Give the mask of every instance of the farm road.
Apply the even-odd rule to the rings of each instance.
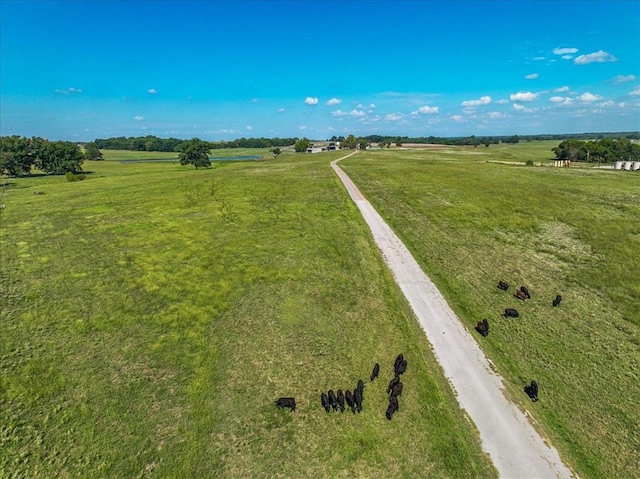
[[[457,398],[461,406],[475,423],[480,435],[483,449],[489,454],[501,478],[521,479],[572,478],[572,473],[563,463],[556,450],[545,443],[521,410],[505,396],[501,377],[492,370],[489,362],[476,342],[462,324],[436,287],[421,269],[409,251],[339,166],[337,162],[356,153],[351,154],[330,163],[341,180],[369,226],[386,263],[411,306],[432,345],[436,357],[457,394]]]

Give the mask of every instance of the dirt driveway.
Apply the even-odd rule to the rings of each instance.
[[[457,395],[460,404],[474,422],[480,434],[483,449],[489,454],[501,477],[509,479],[548,478],[568,478],[575,477],[562,462],[557,451],[546,443],[536,431],[525,414],[504,395],[502,378],[493,371],[488,360],[472,336],[463,326],[435,286],[425,274],[404,245],[337,164],[339,160],[352,156],[355,152],[330,163],[341,180],[369,226],[386,263],[411,306],[433,347],[435,355]]]

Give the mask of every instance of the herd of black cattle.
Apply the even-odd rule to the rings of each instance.
[[[530,384],[524,387],[525,392],[533,402],[538,401],[538,383],[533,379]],[[514,295],[517,298],[524,301],[529,300],[531,296],[526,286],[520,286],[516,291]],[[489,324],[486,318],[482,322],[478,322],[475,328],[482,336],[486,337],[489,333]],[[506,319],[510,317],[517,318],[520,316],[518,310],[511,308],[506,308],[503,315]],[[558,294],[552,302],[552,307],[558,307],[562,299],[562,296]],[[498,284],[498,288],[504,291],[508,291],[509,285],[501,280]]]
[[[336,411],[345,412],[345,403],[354,414],[362,412],[362,404],[364,396],[364,382],[360,379],[352,392],[348,389],[343,392],[342,389],[337,389],[337,393],[330,389],[326,393],[322,392],[320,397],[322,406],[326,412]],[[404,359],[403,354],[399,354],[394,363],[394,376],[387,388],[387,393],[389,397],[389,403],[385,414],[387,419],[391,420],[393,416],[399,409],[398,397],[402,394],[403,384],[399,377],[406,372],[408,362]],[[278,399],[275,403],[278,408],[285,408],[295,411],[296,407],[295,397],[284,397]],[[370,376],[371,383],[379,376],[380,368],[379,363],[376,363]]]
[[[321,393],[321,403],[326,412],[337,411],[344,412],[346,404],[354,414],[362,412],[362,403],[364,395],[364,382],[360,380],[352,392],[348,389],[344,392],[340,388],[335,393],[332,389]],[[390,421],[393,415],[399,410],[398,397],[402,394],[403,384],[400,380],[400,376],[406,371],[407,362],[401,353],[394,362],[394,376],[387,388],[387,393],[389,397],[389,403],[385,415]],[[283,397],[276,400],[276,407],[285,408],[295,411],[296,407],[295,397]],[[533,402],[538,401],[538,383],[533,379],[530,384],[524,387],[524,391]],[[513,295],[524,302],[532,297],[525,286],[520,286]],[[484,318],[482,322],[478,322],[475,328],[483,337],[487,337],[489,333],[489,322]],[[506,308],[503,315],[506,318],[519,318],[519,312],[512,308]],[[380,365],[376,362],[369,380],[373,381],[379,376]],[[499,281],[498,288],[504,291],[508,291],[509,285],[503,281]],[[558,294],[552,302],[552,307],[557,307],[563,298]]]

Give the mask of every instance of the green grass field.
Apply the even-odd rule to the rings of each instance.
[[[493,328],[488,338],[477,338],[505,381],[508,393],[533,415],[539,427],[582,478],[640,478],[640,204],[640,177],[638,173],[577,167],[567,168],[512,166],[493,161],[548,163],[550,145],[524,144],[503,148],[453,149],[437,152],[392,150],[363,152],[342,162],[342,166],[406,244],[472,333],[475,323],[487,317]],[[521,388],[535,377],[540,386],[540,402],[531,404]],[[533,298],[525,304],[513,297],[514,287],[526,284]],[[501,314],[508,307],[519,309],[521,319],[502,319]],[[500,279],[512,285],[508,294],[495,287]],[[551,306],[552,300],[558,292],[564,298],[558,309]]]
[[[174,163],[122,163],[118,160],[145,158],[139,154],[107,152],[107,161],[85,163],[86,180],[68,183],[64,177],[9,178],[0,192],[0,262],[0,478],[93,477],[218,477],[233,478],[312,477],[497,477],[493,466],[481,451],[477,432],[459,409],[422,332],[382,262],[365,225],[327,163],[344,153],[316,155],[282,154],[277,160],[215,163],[211,169],[197,170]],[[364,411],[359,415],[324,412],[319,401],[321,391],[354,388],[358,379],[367,379],[376,360],[381,364],[381,378],[365,387]],[[392,421],[385,420],[385,387],[392,375],[392,361],[401,351],[409,361],[399,412]],[[296,396],[298,407],[295,413],[276,410],[273,403],[280,396]]]

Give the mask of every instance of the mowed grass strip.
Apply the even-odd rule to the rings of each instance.
[[[476,430],[460,410],[422,332],[382,262],[366,227],[327,163],[341,154],[313,155],[282,154],[277,160],[215,163],[211,169],[199,170],[173,163],[120,163],[117,152],[109,152],[108,161],[86,163],[87,179],[71,183],[60,177],[11,178],[2,192],[0,218],[1,265],[0,352],[0,477],[348,477],[496,477],[496,471],[481,449]],[[321,391],[354,388],[359,378],[366,381],[363,413],[325,413],[320,404]],[[395,356],[402,351],[409,362],[399,412],[390,422],[385,418],[387,385]],[[296,396],[296,412],[275,410],[274,401],[280,396]],[[381,377],[371,384],[367,379],[375,362],[381,363]]]
[[[539,427],[582,478],[640,478],[640,239],[640,177],[634,172],[593,169],[578,165],[570,168],[532,167],[499,164],[493,161],[517,161],[519,152],[536,163],[547,164],[549,153],[534,143],[510,147],[466,149],[451,149],[439,152],[408,150],[367,151],[341,162],[341,166],[404,241],[506,380],[508,394],[529,411]],[[522,390],[534,378],[540,385],[540,401],[532,405]],[[480,337],[472,328],[485,317],[491,322],[491,332],[487,338]],[[513,297],[516,287],[526,285],[533,297],[525,303]],[[500,317],[505,308],[517,308],[521,315],[519,320]],[[511,284],[508,294],[496,288],[499,279]],[[550,304],[558,293],[563,300],[557,309]]]

